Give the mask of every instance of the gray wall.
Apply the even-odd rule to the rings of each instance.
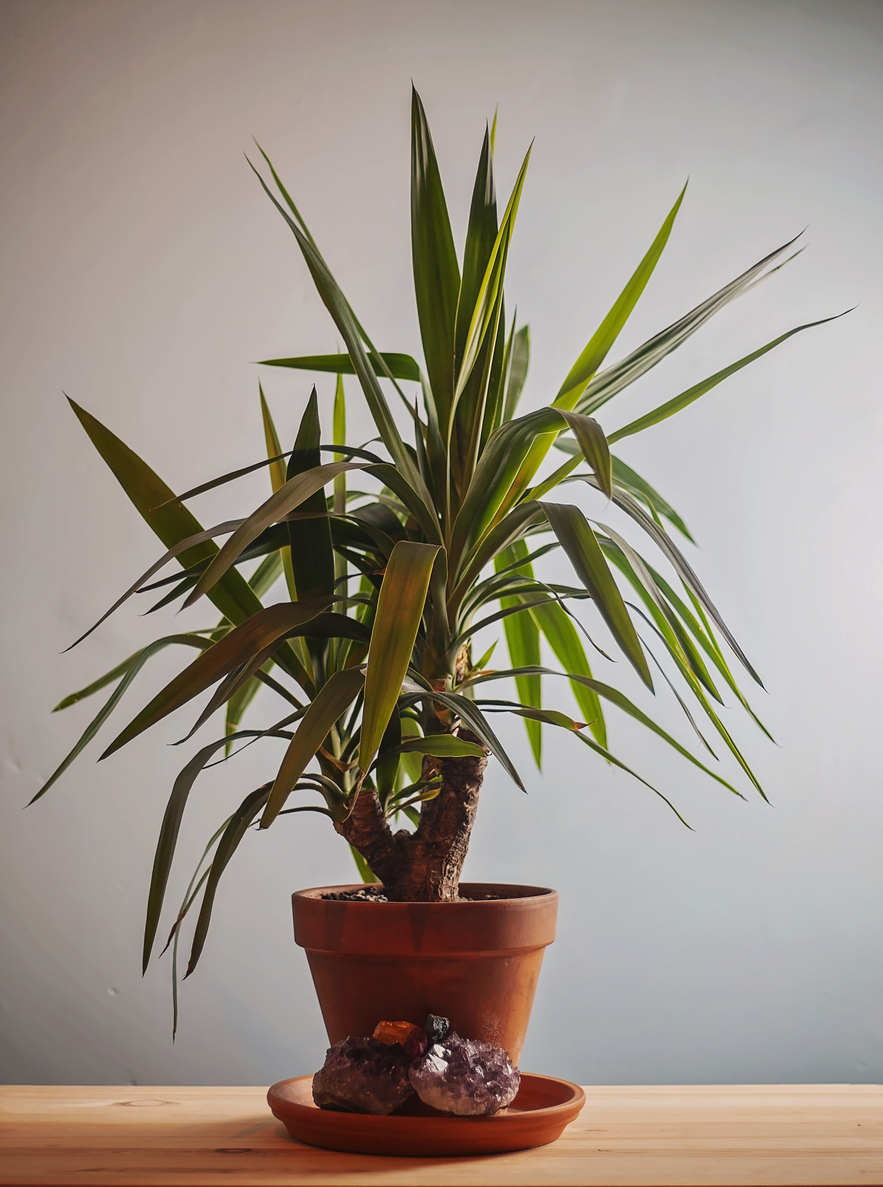
[[[0,872],[0,1077],[15,1082],[265,1083],[317,1067],[325,1045],[302,954],[292,947],[287,897],[291,889],[352,878],[349,854],[320,818],[298,818],[248,840],[224,880],[208,948],[198,973],[181,988],[181,1035],[171,1046],[168,960],[139,978],[140,924],[157,826],[183,751],[164,747],[183,732],[177,721],[97,767],[95,745],[37,807],[21,810],[92,717],[95,701],[50,718],[49,709],[158,631],[209,622],[201,608],[161,625],[126,608],[72,654],[59,654],[156,555],[158,548],[71,416],[62,389],[101,418],[179,488],[262,456],[254,358],[336,349],[337,337],[284,227],[241,158],[255,136],[269,149],[368,330],[387,349],[419,350],[409,282],[408,113],[411,77],[424,95],[460,240],[484,121],[499,101],[498,173],[506,192],[529,139],[537,138],[513,249],[508,293],[534,335],[528,406],[546,403],[642,253],[688,174],[690,190],[666,255],[615,352],[618,357],[806,225],[809,251],[739,303],[600,418],[610,430],[790,327],[859,304],[849,317],[792,340],[686,412],[621,449],[682,511],[700,543],[695,563],[767,684],[753,698],[780,745],[771,746],[732,709],[725,714],[773,800],[737,800],[623,721],[612,721],[613,748],[671,797],[694,828],[688,832],[652,793],[561,737],[548,737],[544,774],[532,773],[519,722],[501,728],[531,782],[528,797],[491,772],[466,869],[473,877],[551,884],[561,889],[561,935],[547,958],[524,1066],[589,1082],[879,1081],[883,1070],[880,739],[881,592],[881,46],[883,8],[859,2],[412,3],[6,1],[0,9],[3,168],[2,386],[3,590]],[[173,893],[179,896],[205,840],[239,797],[268,776],[269,750],[205,777],[185,824]],[[309,381],[276,371],[263,382],[285,438],[294,431]],[[158,656],[117,716],[119,724],[178,668],[180,655]],[[207,523],[245,507],[233,487],[198,507]],[[664,696],[657,713],[690,740]],[[351,441],[368,434],[364,415],[353,411]],[[248,503],[264,496],[258,480],[240,490]]]

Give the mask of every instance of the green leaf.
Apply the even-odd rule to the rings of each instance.
[[[531,614],[564,669],[571,675],[592,679],[592,673],[583,645],[573,621],[559,602],[551,601],[532,607]],[[574,696],[592,734],[602,746],[608,745],[603,711],[597,693],[592,687],[579,680],[571,679],[571,685]]]
[[[455,360],[462,360],[470,322],[498,233],[496,193],[489,134],[486,128],[474,184],[464,250],[463,276],[461,281],[457,311],[455,345]]]
[[[333,674],[311,702],[290,743],[272,786],[260,823],[260,829],[266,829],[271,825],[282,809],[289,795],[332,728],[361,692],[365,684],[365,676],[360,669],[344,669]]]
[[[486,129],[474,184],[464,250],[463,271],[457,308],[455,342],[455,368],[462,359],[471,318],[497,235],[497,206],[489,132]]]
[[[600,425],[594,419],[561,409],[560,412],[573,432],[584,458],[588,463],[597,478],[599,487],[608,498],[613,498],[613,478],[611,457],[607,439]]]
[[[92,695],[117,679],[127,672],[131,665],[141,654],[141,650],[134,653],[111,670],[83,689],[68,695],[59,704],[55,706],[52,712],[58,712],[71,706]]]
[[[260,611],[214,644],[163,688],[114,740],[101,757],[106,758],[142,732],[205,690],[228,673],[243,664],[294,629],[316,618],[333,600],[325,598],[306,602],[276,604]]]
[[[306,356],[262,360],[259,365],[280,367],[314,372],[356,375],[356,370],[349,355],[344,353]],[[420,369],[418,363],[408,354],[381,352],[382,363],[373,352],[368,352],[368,359],[379,379],[385,377],[387,369],[398,380],[420,382]]]
[[[365,682],[365,696],[358,764],[363,772],[368,770],[397,699],[410,662],[424,608],[433,566],[440,551],[440,546],[400,541],[395,546],[388,562],[379,594],[371,638]]]
[[[686,189],[685,185],[654,241],[614,304],[566,377],[554,402],[556,406],[573,409],[598,369],[615,341],[643,291],[662,253],[667,242]]]
[[[504,422],[513,418],[525,384],[529,362],[530,347],[529,330],[528,326],[524,326],[515,333],[513,341],[510,367],[502,418]]]
[[[693,592],[721,631],[728,644],[753,679],[763,688],[762,681],[737,642],[693,570],[662,527],[651,518],[634,498],[624,491],[617,490],[612,501],[628,514],[654,541],[672,565],[682,580]],[[593,480],[587,478],[583,480],[591,484]]]
[[[95,446],[141,515],[168,549],[184,539],[202,532],[201,525],[187,509],[174,501],[174,493],[140,457],[96,419],[73,401],[68,401]],[[234,570],[226,573],[212,591],[211,599],[221,612],[234,624],[239,623],[262,608],[259,600],[241,575]],[[186,567],[217,554],[216,546],[206,541],[180,554],[181,563]]]
[[[777,270],[781,264],[761,277],[763,269],[793,244],[794,239],[771,253],[676,322],[647,341],[622,360],[607,368],[592,380],[576,406],[582,413],[590,414],[659,363],[684,342],[717,312],[732,300]]]
[[[286,482],[286,466],[283,459],[281,444],[261,386],[259,384],[259,392],[266,446],[269,458],[274,459],[269,465],[272,492],[277,492]],[[297,597],[296,592],[290,546],[281,548],[282,563],[289,596],[293,600]],[[306,658],[301,656],[302,661]]]
[[[806,329],[827,323],[844,314],[840,314],[801,325],[783,334],[751,353],[699,383],[650,412],[628,424],[610,435],[608,439],[611,444],[628,436],[633,435],[666,419],[683,409],[706,393],[728,377],[771,350],[794,335]]]
[[[440,423],[447,425],[454,389],[454,345],[460,278],[445,197],[431,136],[422,102],[416,90],[412,88],[411,127],[411,230],[413,269],[418,317],[428,375]]]
[[[652,513],[666,519],[682,533],[691,543],[695,542],[685,522],[672,506],[644,479],[617,457],[612,457],[614,481],[648,506]]]
[[[731,784],[705,765],[617,689],[600,681],[570,673],[561,673],[545,668],[539,669],[543,675],[558,676],[566,676],[572,683],[586,687],[596,695],[602,697],[662,739],[679,754],[730,791],[742,798],[740,792]],[[471,682],[475,684],[497,679],[506,678],[516,673],[502,671],[483,675]]]
[[[469,742],[454,735],[442,733],[423,737],[413,737],[407,739],[388,753],[396,753],[400,754],[413,753],[438,757],[462,757],[467,756],[482,757],[485,752],[482,746]]]
[[[434,701],[442,705],[458,716],[469,731],[476,735],[498,761],[520,790],[527,791],[518,772],[489,723],[474,702],[458,693],[424,690],[403,696],[400,703],[403,707],[423,699]]]
[[[148,896],[143,948],[142,972],[146,972],[154,944],[185,807],[195,780],[218,750],[227,745],[231,739],[225,738],[213,742],[200,750],[186,765],[176,778],[164,815],[155,853]],[[246,731],[236,737],[251,737],[262,736],[260,731]],[[291,736],[283,731],[275,731],[270,736]]]
[[[513,667],[520,668],[541,664],[540,638],[537,623],[529,613],[517,613],[502,619],[510,657]],[[537,708],[542,708],[542,686],[540,674],[532,672],[515,677],[516,688],[520,701]],[[524,541],[516,541],[506,551],[495,559],[495,570],[505,569],[513,559],[522,561],[521,572],[532,577],[532,566],[526,562],[528,547]],[[537,767],[541,770],[542,746],[542,728],[540,722],[526,717],[525,724],[529,742]],[[500,605],[503,610],[523,605],[522,598],[516,597],[500,597]]]
[[[187,970],[185,977],[189,976],[194,970],[202,953],[209,926],[217,888],[220,878],[251,823],[266,802],[269,791],[269,783],[248,795],[231,817],[220,839],[210,868],[196,925]]]
[[[77,699],[89,695],[108,682],[123,669],[125,673],[107,701],[86,729],[74,747],[30,801],[28,807],[41,798],[67,769],[98,732],[143,666],[150,657],[170,644],[180,644],[204,649],[212,646],[211,641],[194,634],[183,634],[164,637],[148,645],[107,676],[79,694],[72,694]],[[58,707],[65,707],[72,702],[70,697]]]
[[[431,499],[415,464],[400,435],[371,363],[362,344],[363,332],[351,308],[314,243],[287,214],[258,173],[259,182],[270,199],[282,215],[294,235],[320,296],[343,338],[379,434],[396,466],[427,506],[431,505]],[[373,352],[372,358],[375,363],[382,357]]]
[[[362,855],[353,845],[349,846],[360,877],[363,883],[368,884],[378,883],[379,881]]]
[[[495,317],[499,318],[499,303],[506,267],[509,246],[531,152],[530,147],[526,154],[505,211],[476,297],[464,343],[462,360],[457,378],[454,399],[455,403],[463,391],[479,353],[484,338]]]
[[[298,600],[331,597],[334,591],[334,557],[325,496],[321,487],[299,505],[302,512],[315,514],[319,518],[288,521],[291,559]],[[321,437],[316,390],[314,386],[300,424],[292,455],[286,471],[286,483],[300,475],[312,472],[320,465],[320,443]]]
[[[608,750],[583,734],[578,724],[562,713],[551,710],[539,710],[505,701],[482,702],[482,706],[492,712],[510,712],[518,715],[531,717],[566,730],[613,765],[631,775],[658,796],[671,810],[686,827],[690,827],[671,802],[655,787],[626,765]]]
[[[582,512],[576,506],[548,503],[540,504],[561,545],[567,553],[578,576],[591,595],[615,639],[646,685],[652,690],[652,678],[638,637],[594,533]]]
[[[235,563],[239,555],[267,528],[283,519],[339,474],[348,470],[369,468],[365,463],[334,462],[321,465],[291,478],[250,516],[239,525],[221,549],[213,558],[185,603],[185,608],[209,591],[219,582]]]

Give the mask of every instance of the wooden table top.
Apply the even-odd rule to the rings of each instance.
[[[364,1156],[323,1151],[294,1142],[267,1109],[264,1087],[0,1087],[0,1184],[45,1187],[115,1185],[138,1187],[223,1184],[239,1187],[285,1184],[422,1185],[631,1185],[728,1185],[883,1184],[883,1085],[586,1087],[586,1107],[555,1144],[534,1150],[479,1158],[427,1159]]]

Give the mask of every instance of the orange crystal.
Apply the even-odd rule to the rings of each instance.
[[[376,1026],[372,1037],[384,1044],[389,1045],[399,1042],[403,1047],[412,1032],[420,1029],[414,1023],[406,1021],[382,1021]]]

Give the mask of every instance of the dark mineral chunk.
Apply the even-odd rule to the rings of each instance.
[[[450,1029],[450,1024],[449,1019],[431,1014],[427,1016],[424,1028],[426,1032],[430,1044],[441,1043],[449,1033]]]
[[[463,1039],[452,1030],[442,1043],[434,1043],[423,1060],[411,1066],[410,1081],[424,1103],[438,1110],[459,1115],[491,1115],[508,1106],[516,1096],[520,1082],[520,1074],[504,1049],[477,1040]]]
[[[324,1066],[313,1078],[312,1092],[314,1101],[320,1108],[348,1112],[388,1115],[401,1106],[414,1092],[408,1078],[409,1060],[400,1043],[385,1044],[371,1037],[357,1038],[350,1037],[335,1044],[328,1049]]]

